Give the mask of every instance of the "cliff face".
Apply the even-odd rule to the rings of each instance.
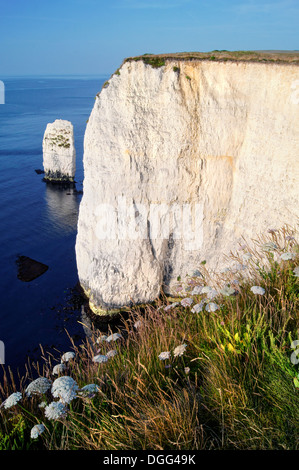
[[[285,223],[294,224],[298,215],[298,156],[299,150],[298,131],[299,105],[294,96],[294,84],[298,78],[298,66],[289,64],[270,64],[243,62],[217,62],[202,60],[180,60],[165,60],[165,65],[156,68],[141,61],[126,61],[97,97],[87,125],[84,144],[84,193],[80,207],[76,248],[77,264],[80,281],[90,299],[93,310],[101,314],[107,309],[117,308],[133,302],[144,302],[153,300],[158,296],[162,285],[165,293],[172,293],[178,276],[192,275],[204,259],[211,268],[219,269],[224,266],[223,255],[236,248],[242,236],[249,238],[266,229],[278,227]]]

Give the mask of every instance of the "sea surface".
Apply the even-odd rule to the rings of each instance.
[[[70,336],[77,339],[84,336],[80,309],[73,306],[73,290],[78,282],[75,254],[75,245],[78,211],[82,194],[83,172],[83,142],[86,123],[94,104],[95,95],[100,91],[107,77],[49,77],[1,78],[5,85],[5,104],[0,105],[0,306],[0,341],[4,342],[5,354],[5,369],[9,367],[14,371],[23,372],[25,363],[29,360],[38,361],[41,344],[46,352],[71,350]],[[76,154],[76,191],[48,185],[44,182],[42,174],[37,174],[35,170],[43,169],[42,156],[42,142],[46,125],[56,119],[65,119],[71,121],[74,127]],[[24,282],[18,278],[17,259],[21,254],[43,263],[49,267],[45,273],[31,282]]]

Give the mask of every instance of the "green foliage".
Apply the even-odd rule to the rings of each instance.
[[[24,418],[21,414],[17,414],[17,415],[11,418],[7,424],[9,429],[7,433],[0,429],[0,450],[24,450],[29,449],[31,443],[28,437],[28,433],[26,433],[26,422]]]
[[[278,247],[266,254],[261,248],[265,240],[256,240],[257,248],[248,249],[247,275],[243,276],[242,271],[222,275],[215,280],[215,286],[235,286],[235,294],[227,295],[219,290],[212,302],[217,302],[219,309],[214,312],[206,311],[205,306],[209,300],[206,293],[192,294],[194,287],[210,285],[211,277],[204,261],[200,266],[201,276],[189,276],[185,282],[178,276],[178,293],[183,284],[193,303],[184,307],[180,302],[183,297],[168,298],[162,295],[154,304],[132,307],[120,324],[122,339],[113,342],[97,342],[99,332],[92,327],[88,340],[75,349],[77,359],[68,364],[66,374],[74,378],[80,387],[89,383],[97,383],[101,389],[93,397],[75,399],[71,403],[65,420],[47,424],[48,432],[41,435],[37,442],[29,443],[28,432],[35,418],[39,423],[45,419],[42,411],[35,409],[36,402],[30,400],[30,413],[17,405],[12,420],[10,410],[1,409],[0,434],[0,449],[25,448],[63,449],[102,450],[112,449],[131,450],[195,450],[200,449],[299,450],[299,366],[291,361],[292,345],[298,337],[299,321],[298,278],[293,271],[299,260],[297,241],[289,239],[290,232],[284,231],[270,235]],[[117,354],[102,365],[92,361],[100,348],[102,355],[115,348]],[[284,262],[279,256],[287,250],[295,254],[295,258]],[[264,287],[264,295],[254,294],[251,289],[252,285]],[[52,363],[50,358],[44,367],[47,377],[51,376]],[[232,260],[241,263],[240,254],[232,255]],[[183,346],[182,355],[175,353],[177,346]],[[203,307],[196,312],[192,308],[202,302]],[[162,352],[170,353],[168,357],[158,358]]]
[[[146,57],[142,56],[142,59],[145,64],[149,65],[154,68],[159,68],[165,65],[165,61],[163,58],[159,57]]]

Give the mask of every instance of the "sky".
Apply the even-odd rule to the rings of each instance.
[[[91,75],[104,76],[111,75],[121,64],[124,58],[149,53],[162,53],[225,50],[290,50],[299,49],[298,41],[299,33],[299,0],[86,0],[0,0],[0,78],[10,75],[20,76],[27,75]]]

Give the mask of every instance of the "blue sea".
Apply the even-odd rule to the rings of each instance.
[[[73,307],[72,298],[73,290],[78,282],[75,254],[75,245],[79,204],[82,196],[83,168],[83,142],[86,123],[94,104],[95,95],[100,91],[107,77],[61,77],[1,78],[5,85],[5,104],[0,105],[0,290],[0,339],[5,345],[5,367],[22,373],[27,359],[35,361],[39,358],[41,344],[46,352],[65,351],[71,348],[69,336],[77,339],[85,336],[81,322],[80,310]],[[77,159],[76,182],[76,191],[47,185],[43,180],[43,175],[34,171],[43,168],[42,157],[42,145],[43,135],[47,124],[57,119],[65,119],[71,121],[74,127],[75,142]],[[16,262],[18,255],[24,255],[45,264],[49,267],[45,273],[31,282],[24,282],[18,278],[18,267]]]

